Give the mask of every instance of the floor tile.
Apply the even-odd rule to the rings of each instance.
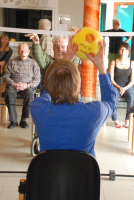
[[[12,199],[20,197],[19,196],[18,190],[18,186],[4,186],[2,190],[0,195],[0,199],[4,198],[7,199],[5,198],[9,199]]]
[[[132,182],[130,178],[122,177],[115,177],[115,181],[109,180],[109,177],[106,178],[106,177],[101,176],[101,183],[103,190],[124,190],[122,191],[127,190],[134,190],[134,187]]]
[[[8,175],[6,174],[0,174],[0,187],[5,185],[6,180]]]
[[[24,175],[21,174],[21,178],[20,177],[20,175],[18,174],[12,174],[8,175],[8,176],[5,182],[4,186],[7,186],[5,187],[9,186],[14,187],[12,186],[17,186],[18,187],[20,183],[20,179],[24,179],[26,179],[26,174],[22,174]]]
[[[96,139],[95,148],[97,160],[99,165],[101,174],[107,174],[107,176],[101,176],[101,181],[100,200],[134,200],[134,178],[128,177],[116,177],[115,181],[109,181],[109,170],[115,170],[116,174],[130,175],[134,175],[134,153],[131,149],[131,140],[129,144],[127,140],[128,134],[128,130],[123,127],[121,129],[117,129],[114,124],[112,120],[109,118],[106,123],[107,125],[101,129]],[[10,171],[26,172],[31,161],[32,157],[30,151],[32,139],[32,121],[30,117],[27,121],[29,125],[29,129],[23,129],[19,126],[11,130],[7,129],[8,123],[8,119],[3,121],[5,122],[0,125],[0,171],[6,171],[8,172],[5,174],[0,173],[0,200],[18,200],[18,188],[20,179],[26,177],[26,174],[14,173],[15,174],[7,173]],[[118,114],[119,119],[124,125],[125,113],[125,109],[119,109]],[[21,115],[21,108],[18,109],[20,113],[18,117],[18,123]]]
[[[104,194],[105,198],[105,200],[133,200],[134,198],[134,189],[133,191],[129,190],[128,191],[124,190],[107,190],[103,189]]]
[[[2,188],[4,187],[0,186],[0,194],[1,196]],[[1,199],[1,198],[0,197],[0,199]]]

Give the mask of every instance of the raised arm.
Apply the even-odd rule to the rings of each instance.
[[[103,38],[102,42],[98,42],[100,46],[100,50],[98,55],[95,57],[93,57],[88,54],[85,55],[94,63],[94,64],[98,69],[99,70],[99,74],[106,74],[105,63],[105,55],[106,51],[105,53],[106,49],[106,44],[104,39]]]
[[[123,42],[127,43],[132,37],[131,35],[129,38],[128,38],[124,41]]]
[[[116,94],[115,94],[113,86],[111,80],[110,74],[106,74],[105,63],[105,58],[106,44],[104,38],[101,43],[100,41],[99,43],[100,47],[100,51],[98,55],[95,57],[93,57],[88,54],[86,54],[87,56],[94,64],[98,69],[99,71],[99,76],[101,92],[101,101],[100,103],[102,110],[105,110],[104,115],[105,120],[107,117],[111,116],[114,110],[115,110],[115,106]]]
[[[33,41],[34,44],[39,44],[39,38],[37,34],[35,33],[31,33],[33,34],[27,34],[23,36],[28,37]]]
[[[72,35],[69,39],[67,49],[67,54],[66,58],[72,61],[77,65],[75,66],[78,66],[80,59],[79,58],[75,56],[75,53],[77,49],[77,45],[76,44],[72,50],[72,40],[73,36]]]
[[[44,52],[43,51],[39,43],[39,38],[37,34],[33,33],[34,34],[28,34],[24,36],[27,37],[28,37],[33,40],[32,52],[33,56],[39,65],[40,68],[44,69],[48,68],[46,67],[53,62],[53,58],[52,58]]]

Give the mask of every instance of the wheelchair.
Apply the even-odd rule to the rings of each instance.
[[[31,154],[33,157],[37,155],[40,151],[40,146],[39,139],[37,135],[36,128],[34,123],[32,119],[32,137],[31,150],[30,148]],[[41,90],[37,89],[35,94],[35,98],[40,97],[40,91]]]
[[[43,200],[41,199],[48,200],[70,200],[74,199],[81,200],[100,200],[100,173],[99,166],[95,158],[90,154],[85,152],[70,150],[51,150],[45,151],[40,153],[33,158],[28,168],[26,180],[22,179],[20,180],[19,193],[19,200],[25,199],[26,200]]]
[[[31,150],[31,154],[33,157],[37,155],[40,151],[40,146],[39,139],[37,135],[35,124],[33,122],[32,127],[32,139]]]

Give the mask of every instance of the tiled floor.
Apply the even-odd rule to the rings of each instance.
[[[123,127],[120,129],[115,128],[113,122],[109,119],[105,128],[102,128],[97,138],[95,146],[97,159],[100,167],[101,174],[108,174],[110,170],[115,170],[116,174],[133,175],[134,177],[134,154],[131,149],[131,141],[130,144],[127,141],[128,133],[128,129]],[[27,171],[28,166],[32,158],[30,154],[31,136],[31,129],[32,121],[30,118],[28,121],[30,127],[26,130],[19,127],[8,131],[7,127],[8,121],[5,120],[3,124],[0,124],[0,171]],[[116,177],[116,181],[110,181],[108,176],[101,176],[101,193],[100,200],[134,200],[134,178],[122,177]],[[25,174],[20,174],[0,173],[0,200],[18,200],[19,195],[18,190],[19,181],[21,178],[25,178]],[[118,109],[118,116],[120,121],[124,124],[125,113],[125,109]]]

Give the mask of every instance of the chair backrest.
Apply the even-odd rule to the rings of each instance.
[[[84,200],[100,200],[100,171],[97,162],[94,157],[90,154],[84,152],[74,151],[49,151],[43,152],[38,154],[35,158],[33,158],[29,166],[27,174],[26,187],[26,200]]]

